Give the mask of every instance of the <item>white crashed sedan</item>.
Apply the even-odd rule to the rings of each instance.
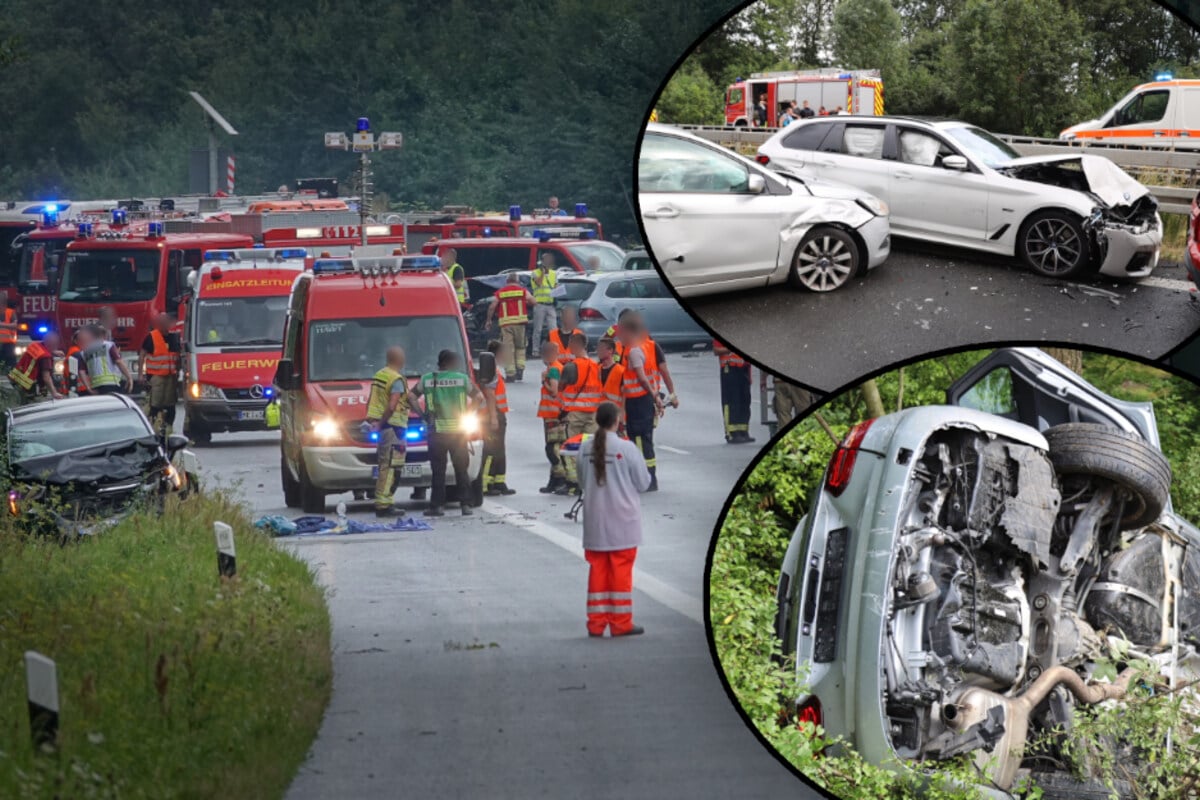
[[[810,180],[767,170],[738,155],[673,127],[650,123],[643,140],[638,161],[638,198],[648,246],[667,280],[682,297],[791,281],[794,287],[817,292],[833,291],[886,260],[890,247],[887,206],[867,192],[820,180]]]
[[[837,116],[806,119],[780,130],[758,149],[758,163],[810,178],[835,178],[878,197],[891,209],[891,224],[894,235],[1018,257],[1039,274],[1059,278],[1077,277],[1094,270],[1105,276],[1133,279],[1148,276],[1158,263],[1163,227],[1156,202],[1148,189],[1104,157],[1080,154],[1025,157],[988,132],[964,122],[888,117]]]

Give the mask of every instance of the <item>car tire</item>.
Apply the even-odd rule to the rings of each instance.
[[[324,514],[326,494],[317,487],[313,485],[308,476],[306,469],[301,459],[299,470],[299,482],[300,506],[302,511],[307,514]]]
[[[1079,217],[1064,211],[1048,211],[1032,215],[1022,225],[1018,234],[1017,253],[1026,266],[1041,275],[1054,278],[1070,278],[1078,276],[1089,270],[1092,265],[1092,249]]]
[[[789,281],[794,288],[821,293],[836,290],[865,272],[866,261],[863,257],[854,238],[847,232],[839,228],[825,226],[812,229],[804,237],[794,253],[789,274]]]
[[[280,469],[282,488],[286,507],[291,508],[299,508],[301,505],[301,494],[299,482],[293,477],[285,456],[281,450],[281,460]]]
[[[1167,505],[1172,479],[1171,467],[1162,453],[1135,435],[1095,423],[1067,423],[1049,428],[1043,433],[1049,444],[1049,458],[1057,473],[1090,475],[1110,480],[1124,490],[1127,496],[1124,516],[1120,522],[1122,531],[1140,528],[1156,520]]]

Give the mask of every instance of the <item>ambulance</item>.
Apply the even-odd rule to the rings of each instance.
[[[406,351],[405,374],[411,386],[425,373],[436,371],[439,352],[448,349],[457,352],[468,374],[475,378],[466,333],[454,288],[435,256],[418,256],[316,260],[311,271],[299,275],[290,294],[281,356],[275,377],[281,413],[281,481],[286,504],[311,514],[324,513],[327,495],[352,491],[357,499],[373,494],[377,472],[376,441],[364,425],[372,376],[385,365],[386,349],[397,344]],[[399,468],[396,486],[425,490],[432,484],[426,423],[419,408],[410,410],[405,461]],[[470,449],[471,503],[482,504],[482,422],[474,416],[467,421]],[[447,468],[447,497],[455,497],[453,468]]]
[[[289,296],[297,277],[304,272],[308,253],[304,248],[257,248],[206,251],[202,267],[189,273],[187,281],[191,291],[183,335],[185,352],[184,434],[199,446],[210,442],[214,432],[261,431],[279,427],[272,382],[280,355]]]
[[[1096,143],[1123,145],[1171,145],[1184,148],[1200,148],[1200,80],[1177,80],[1165,73],[1159,75],[1155,81],[1135,88],[1099,118],[1078,124],[1062,131],[1059,136],[1060,140],[1083,144]]]

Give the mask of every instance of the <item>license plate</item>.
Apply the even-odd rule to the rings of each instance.
[[[405,464],[401,471],[401,477],[405,479],[419,479],[422,475],[422,469],[420,464]]]
[[[243,410],[238,412],[238,419],[241,421],[260,421],[265,420],[265,410],[262,409],[258,410]]]

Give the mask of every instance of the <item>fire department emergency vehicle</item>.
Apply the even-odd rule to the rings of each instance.
[[[215,432],[255,431],[278,427],[272,383],[280,353],[289,295],[296,278],[305,269],[308,253],[302,248],[255,248],[236,250],[208,250],[202,268],[187,275],[191,294],[184,329],[185,366],[184,433],[196,444],[207,444]]]
[[[99,308],[112,306],[117,316],[116,330],[111,333],[133,371],[138,374],[140,348],[154,315],[164,312],[179,316],[187,291],[186,280],[189,272],[202,266],[204,253],[210,250],[248,248],[254,245],[252,237],[235,234],[164,234],[162,221],[146,222],[145,234],[114,230],[95,232],[85,223],[80,225],[76,238],[67,245],[59,284],[57,320],[64,342],[69,340],[77,328],[97,321]]]
[[[364,430],[371,377],[384,365],[387,347],[400,344],[406,351],[405,374],[412,386],[422,374],[436,371],[439,351],[446,349],[457,351],[467,372],[475,379],[465,330],[453,286],[436,259],[425,255],[388,258],[316,260],[312,271],[300,274],[291,292],[281,357],[275,379],[281,410],[281,479],[287,506],[300,507],[307,513],[323,513],[327,494],[351,491],[361,498],[374,489],[376,473],[376,441]],[[413,408],[407,430],[407,456],[397,477],[397,486],[430,487],[432,480],[426,424],[420,408]],[[471,438],[469,473],[472,477],[471,495],[476,505],[482,502],[482,424],[473,416],[466,427]],[[453,486],[453,469],[447,469],[447,486]]]
[[[202,220],[187,219],[166,221],[167,233],[233,233],[250,235],[256,243],[269,248],[305,248],[314,256],[341,257],[362,253],[360,219],[358,213],[345,209],[345,203],[339,200],[315,200],[302,203],[295,201],[251,204],[248,214],[223,214]],[[378,255],[389,254],[405,245],[404,224],[370,224],[366,225],[367,251]]]
[[[767,116],[765,127],[775,127],[783,105],[794,100],[801,106],[806,99],[815,113],[823,106],[832,114],[840,105],[846,113],[868,115],[883,115],[883,83],[879,70],[864,70],[818,69],[810,70],[754,73],[749,79],[739,79],[727,88],[725,106],[726,125],[740,126],[755,125],[755,107],[760,97],[765,95]]]
[[[555,214],[551,209],[535,209],[532,214],[524,215],[520,205],[514,205],[509,208],[507,215],[499,214],[464,215],[456,219],[450,230],[450,236],[455,238],[500,237],[533,238],[538,230],[552,235],[561,230],[584,230],[593,232],[593,238],[603,239],[602,226],[597,219],[590,217],[586,203],[576,203],[574,209],[574,217],[564,213]]]

